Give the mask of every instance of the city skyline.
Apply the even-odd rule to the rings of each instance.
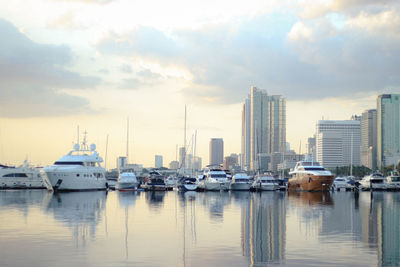
[[[267,91],[269,95],[283,95],[286,99],[286,139],[297,152],[301,140],[303,152],[308,137],[313,135],[315,124],[320,118],[339,120],[347,119],[352,115],[376,107],[376,96],[386,93],[399,93],[400,83],[397,73],[400,66],[398,47],[398,23],[400,16],[400,2],[356,1],[347,4],[340,0],[333,0],[326,3],[311,1],[285,1],[232,3],[227,1],[182,2],[177,0],[167,2],[151,1],[139,4],[124,0],[77,0],[71,1],[18,0],[0,4],[0,32],[3,37],[0,55],[0,163],[18,165],[26,158],[34,165],[48,165],[69,151],[76,138],[76,127],[87,130],[89,143],[96,143],[101,156],[105,159],[106,139],[109,135],[107,168],[115,167],[117,157],[126,154],[126,116],[130,118],[129,162],[152,166],[155,154],[163,155],[165,164],[176,159],[176,146],[183,147],[183,108],[188,105],[187,131],[188,141],[194,130],[198,131],[197,154],[208,162],[208,140],[216,136],[224,138],[225,154],[240,153],[241,107],[251,85]]]

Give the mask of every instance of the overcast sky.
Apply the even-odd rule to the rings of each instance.
[[[148,0],[144,1],[116,0],[0,0],[0,146],[0,163],[19,164],[26,156],[34,164],[49,164],[68,151],[76,137],[76,127],[87,129],[89,141],[96,143],[104,158],[106,138],[109,134],[108,167],[115,167],[116,156],[126,154],[126,117],[131,120],[130,151],[130,162],[153,166],[155,154],[164,155],[164,165],[175,159],[175,147],[183,145],[183,128],[184,104],[188,105],[188,141],[196,128],[198,132],[197,152],[203,157],[204,163],[208,163],[208,143],[210,138],[223,137],[225,142],[225,154],[240,153],[241,106],[252,85],[271,93],[287,97],[287,139],[298,152],[301,139],[304,150],[306,138],[313,135],[316,121],[321,118],[346,119],[368,108],[375,108],[378,93],[400,93],[400,2],[396,0],[337,0],[267,1],[263,0],[233,1]]]

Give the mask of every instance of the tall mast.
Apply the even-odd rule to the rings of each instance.
[[[192,165],[194,165],[193,163],[195,162],[196,158],[196,153],[197,139],[197,130],[195,130],[195,135],[194,144],[193,161]]]
[[[106,145],[105,160],[105,168],[107,171],[107,161],[108,147],[108,140],[109,136],[107,133],[106,141]]]
[[[77,144],[80,145],[79,142],[79,124],[77,127]]]
[[[185,108],[184,123],[184,150],[182,162],[183,171],[183,175],[185,174],[186,154],[186,127],[187,109],[186,105],[185,104]]]
[[[351,153],[350,168],[350,176],[352,176],[353,160],[353,133],[351,133]]]
[[[129,149],[129,115],[127,118],[127,135],[126,150],[126,163],[128,163]]]

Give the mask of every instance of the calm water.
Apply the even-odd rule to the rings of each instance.
[[[371,193],[364,192],[356,196],[353,192],[321,193],[292,193],[274,192],[254,193],[246,192],[230,193],[226,192],[188,193],[183,194],[176,192],[156,193],[146,192],[137,193],[127,192],[82,192],[53,194],[43,190],[28,191],[0,191],[0,266],[178,266],[263,266],[270,265],[307,266],[400,266],[400,193],[383,192]]]

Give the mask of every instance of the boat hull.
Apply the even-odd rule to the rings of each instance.
[[[182,185],[178,185],[178,189],[181,191],[196,191],[198,187],[198,185],[196,184],[180,184]]]
[[[218,182],[214,183],[210,182],[205,182],[204,185],[204,190],[209,191],[214,191],[229,190],[229,187],[230,183],[228,182]]]
[[[137,183],[132,182],[120,183],[122,182],[117,182],[115,186],[115,189],[118,190],[136,190],[137,186]]]
[[[333,182],[335,176],[331,175],[304,175],[304,176],[292,178],[288,180],[288,190],[295,191],[329,191]]]
[[[279,189],[279,185],[275,184],[267,183],[258,183],[254,185],[253,184],[253,189],[261,191],[275,191]]]
[[[230,190],[235,191],[246,191],[250,190],[251,184],[249,183],[231,183],[230,186]]]
[[[43,171],[41,174],[46,186],[49,190],[62,191],[75,191],[98,190],[106,190],[108,186],[107,180],[103,176],[102,178],[98,178],[94,176],[90,177],[84,177],[82,172],[78,177],[75,171],[73,174],[72,172],[54,171]]]
[[[38,177],[39,178],[16,177],[8,178],[2,177],[0,179],[0,189],[45,189],[46,187],[43,182],[42,178]]]

